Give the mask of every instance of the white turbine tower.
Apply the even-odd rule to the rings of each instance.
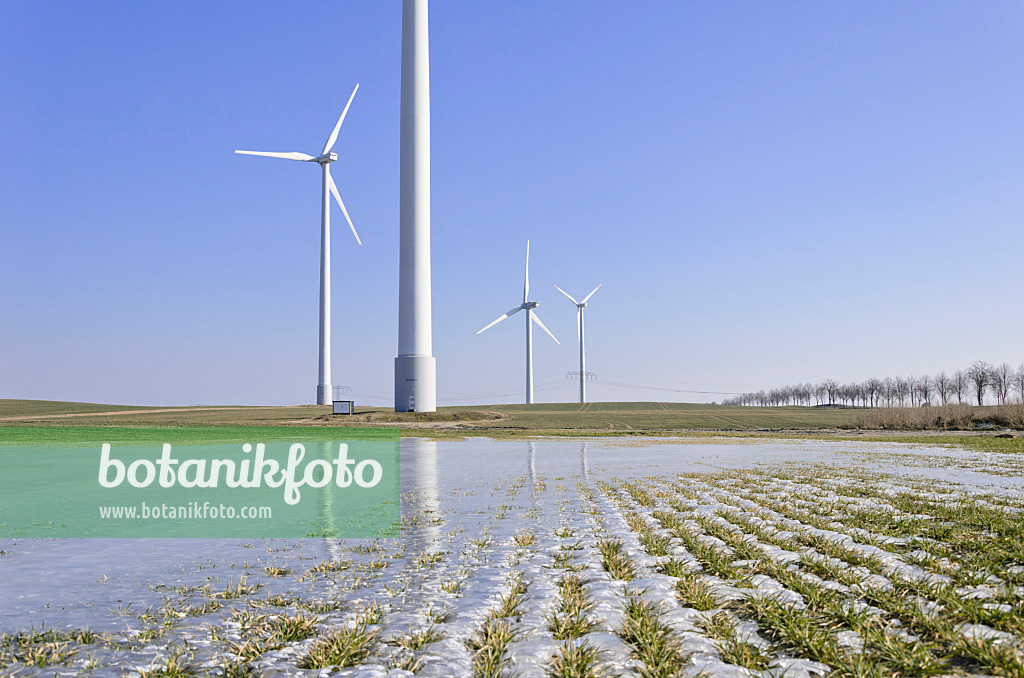
[[[526,323],[526,404],[533,404],[533,370],[532,347],[532,323],[536,322],[556,343],[560,343],[536,315],[533,309],[539,306],[538,302],[528,300],[529,292],[529,241],[527,241],[526,266],[523,300],[522,304],[510,310],[476,333],[479,334],[521,310],[527,310]]]
[[[317,395],[317,404],[328,404],[332,400],[330,345],[330,194],[337,201],[358,243],[362,244],[329,172],[329,164],[338,159],[338,154],[330,152],[337,139],[341,126],[359,86],[357,84],[334,128],[329,136],[321,154],[316,157],[297,152],[278,153],[235,150],[235,153],[279,158],[318,163],[322,169],[322,197],[320,269],[319,346],[319,365]]]
[[[395,411],[436,412],[436,364],[432,352],[430,243],[430,130],[429,63],[427,0],[404,0],[402,15],[400,165],[400,228],[398,354],[395,360]]]
[[[596,288],[581,301],[579,302],[574,298],[556,285],[554,286],[573,303],[577,308],[577,317],[578,337],[580,353],[580,403],[586,403],[585,384],[586,381],[585,360],[584,326],[583,309],[587,306],[587,302],[600,287],[600,283]]]

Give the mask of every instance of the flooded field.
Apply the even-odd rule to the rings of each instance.
[[[962,675],[1024,676],[1024,483],[1024,458],[1012,455],[880,443],[701,440],[410,441],[402,440],[402,538],[382,540],[0,540],[0,673],[7,675],[183,676],[187,675],[508,676],[883,676]]]

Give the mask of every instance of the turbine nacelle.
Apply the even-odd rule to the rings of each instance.
[[[336,161],[339,157],[337,153],[329,152],[330,153],[325,153],[315,159],[316,162],[320,164],[325,164]]]
[[[533,301],[524,302],[522,307],[524,310],[537,308],[539,306],[539,302]]]

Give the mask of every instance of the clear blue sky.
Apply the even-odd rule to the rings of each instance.
[[[525,240],[532,239],[532,283],[541,317],[563,344],[535,332],[535,369],[539,401],[572,401],[576,389],[564,376],[577,365],[574,310],[552,285],[578,296],[603,283],[588,309],[588,367],[606,382],[730,392],[829,378],[846,381],[958,369],[974,360],[1024,362],[1021,255],[1024,250],[1024,4],[1013,2],[640,2],[520,0],[502,3],[434,0],[431,11],[434,346],[440,403],[522,401],[523,323],[519,315],[479,336],[475,332],[520,300]],[[362,85],[335,146],[341,158],[331,169],[365,245],[358,247],[334,208],[334,383],[350,386],[361,404],[388,404],[396,351],[401,3],[397,0],[217,3],[7,2],[0,7],[0,396],[141,404],[288,404],[315,398],[320,184],[316,166],[233,154],[234,148],[318,153],[356,81]],[[598,400],[719,400],[722,396],[594,386],[590,395]]]

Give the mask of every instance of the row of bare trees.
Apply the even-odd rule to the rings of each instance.
[[[963,403],[983,405],[988,395],[998,404],[1004,404],[1015,398],[1024,403],[1024,362],[1015,369],[1005,362],[994,366],[982,361],[975,361],[969,368],[948,374],[941,372],[934,376],[873,378],[861,383],[841,384],[829,378],[818,384],[807,383],[743,394],[724,400],[722,404],[755,406],[814,405],[880,407],[913,407],[935,404]]]

